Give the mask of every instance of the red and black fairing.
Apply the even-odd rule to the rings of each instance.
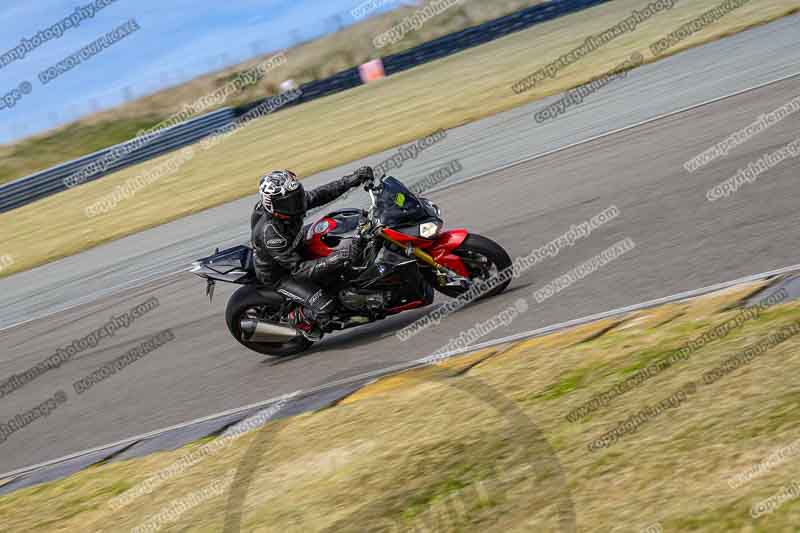
[[[389,315],[429,304],[433,301],[433,292],[427,287],[415,260],[380,248],[364,261],[367,266],[350,284],[351,286],[340,294],[340,299],[354,311],[361,311],[368,307],[374,314]],[[349,209],[331,213],[305,228],[305,245],[303,253],[309,259],[328,256],[338,247],[348,245],[344,240],[357,238],[360,224],[366,215],[363,210]],[[368,247],[365,253],[369,254],[375,247]]]
[[[308,259],[328,256],[341,243],[343,238],[353,237],[357,234],[359,221],[365,212],[353,209],[332,213],[322,218],[318,221],[306,227],[304,254]],[[398,242],[425,250],[440,264],[452,270],[461,276],[468,277],[469,273],[460,256],[451,253],[462,244],[469,234],[466,229],[459,229],[443,232],[433,239],[425,239],[417,236],[413,236],[390,228],[385,228],[386,234]]]
[[[305,243],[303,254],[307,259],[311,259],[328,256],[341,244],[343,239],[355,237],[358,232],[358,228],[361,218],[364,214],[363,210],[349,209],[331,213],[305,228]]]
[[[439,236],[432,240],[409,236],[404,233],[387,228],[385,231],[387,235],[393,239],[406,245],[410,245],[424,250],[432,256],[437,262],[464,277],[469,277],[469,273],[460,256],[451,253],[456,249],[464,242],[468,235],[468,231],[464,229],[459,229],[443,232]]]
[[[384,180],[376,202],[376,212],[385,235],[400,246],[423,249],[438,262],[461,276],[468,277],[469,273],[461,258],[453,252],[460,246],[468,236],[468,232],[462,229],[440,232],[443,223],[437,207],[428,200],[418,198],[401,183],[393,178]],[[366,301],[373,303],[380,300],[384,303],[382,310],[384,314],[392,314],[430,304],[433,300],[432,282],[434,274],[428,266],[420,264],[414,257],[409,257],[396,247],[381,239],[368,245],[365,254],[364,268],[351,283],[351,288],[339,298],[356,306],[353,302]],[[331,213],[305,228],[305,254],[308,259],[328,256],[347,239],[357,239],[360,225],[367,219],[367,212],[356,209],[350,209]],[[436,224],[436,233],[429,238],[422,237],[422,224]]]

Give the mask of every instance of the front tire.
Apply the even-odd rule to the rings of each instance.
[[[488,279],[501,272],[511,267],[512,262],[510,257],[504,248],[491,239],[475,234],[469,234],[462,244],[451,253],[461,257],[470,273],[470,279]],[[457,298],[469,290],[459,287],[444,287],[434,284],[435,288],[440,292],[452,298]],[[488,298],[502,293],[510,285],[511,277],[478,298],[479,299]]]
[[[226,323],[230,333],[238,342],[247,348],[258,353],[278,357],[286,357],[302,353],[315,343],[301,336],[286,343],[256,343],[242,340],[241,321],[247,314],[265,316],[263,314],[276,313],[280,310],[283,300],[277,293],[257,288],[251,285],[247,285],[238,289],[230,298],[226,307]]]

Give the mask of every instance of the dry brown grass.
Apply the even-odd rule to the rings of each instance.
[[[136,527],[169,505],[235,470],[251,475],[246,490],[238,479],[232,491],[243,497],[243,531],[385,531],[390,521],[408,526],[426,521],[436,531],[559,531],[556,502],[574,510],[579,531],[636,531],[657,522],[667,531],[720,532],[737,531],[794,531],[800,515],[800,501],[786,502],[772,515],[755,520],[749,517],[749,507],[800,476],[800,463],[794,457],[742,487],[731,489],[726,480],[799,438],[795,370],[800,361],[800,337],[788,340],[712,385],[703,385],[680,406],[663,413],[604,451],[588,452],[586,444],[642,408],[665,398],[688,381],[702,382],[703,373],[782,326],[800,321],[800,302],[778,305],[626,394],[583,421],[570,424],[564,417],[571,409],[705,331],[735,316],[738,310],[730,307],[756,288],[753,284],[690,301],[628,315],[601,337],[595,335],[610,323],[594,324],[488,351],[440,366],[411,372],[379,382],[343,405],[267,425],[263,431],[242,438],[114,514],[107,503],[200,445],[131,461],[94,467],[64,480],[18,491],[0,499],[0,521],[12,531],[121,531]],[[215,497],[185,512],[162,531],[221,531],[228,497]],[[566,483],[559,483],[558,466]]]
[[[644,4],[642,0],[620,0],[556,20],[369,85],[293,108],[254,122],[211,150],[201,152],[178,170],[137,193],[104,216],[87,219],[84,209],[128,180],[167,160],[171,155],[126,170],[13,211],[0,215],[0,250],[16,262],[1,275],[24,270],[219,204],[253,194],[256,177],[267,168],[293,168],[304,176],[330,168],[429,134],[440,128],[451,128],[584,83],[619,65],[634,50],[646,51],[650,43],[716,4],[711,0],[678,4],[671,12],[663,13],[558,74],[557,78],[519,96],[513,93],[510,85],[582,42],[586,36],[607,29]],[[752,0],[749,4],[683,42],[677,49],[689,47],[781,16],[797,8],[800,2],[780,0]],[[49,212],[59,212],[59,225],[54,227]]]

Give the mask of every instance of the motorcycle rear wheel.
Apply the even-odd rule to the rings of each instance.
[[[298,354],[308,350],[314,343],[302,336],[285,343],[261,343],[242,341],[241,320],[248,315],[263,316],[279,312],[282,302],[282,297],[276,293],[271,294],[263,289],[259,289],[251,285],[247,285],[238,289],[230,298],[227,304],[225,316],[227,326],[232,336],[242,345],[255,352],[276,357],[286,357]]]

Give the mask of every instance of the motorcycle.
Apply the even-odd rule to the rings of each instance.
[[[359,257],[340,277],[324,289],[338,302],[334,317],[325,327],[325,334],[357,327],[408,311],[432,305],[436,291],[454,299],[470,290],[476,280],[487,280],[511,266],[511,259],[503,247],[490,239],[461,229],[445,231],[440,208],[426,198],[418,197],[394,177],[385,176],[364,184],[364,190],[370,195],[371,205],[368,210],[346,209],[332,212],[303,228],[304,243],[301,254],[308,259],[327,256],[340,246],[358,245]],[[310,348],[314,343],[288,324],[288,314],[299,305],[258,282],[253,265],[253,249],[241,244],[195,261],[190,272],[207,280],[207,295],[212,299],[216,281],[242,285],[229,299],[225,314],[226,324],[232,336],[245,347],[258,353],[280,357],[298,354]],[[509,278],[479,297],[486,298],[502,293],[510,282]]]

